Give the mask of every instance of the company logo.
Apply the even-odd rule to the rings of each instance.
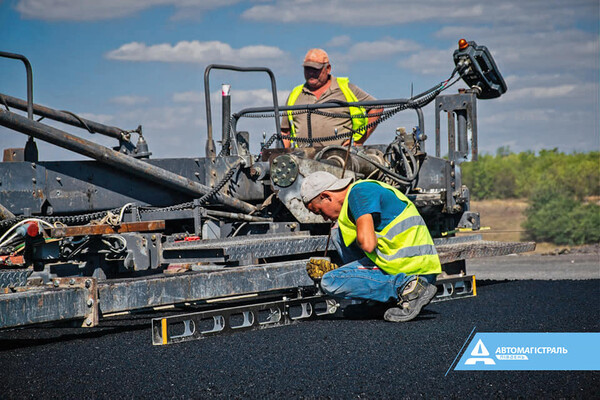
[[[600,370],[600,333],[474,333],[474,328],[448,370],[448,373],[456,363],[455,370]]]
[[[494,365],[496,364],[493,358],[488,357],[489,353],[487,349],[483,343],[480,338],[471,353],[472,358],[468,358],[465,362],[465,365],[474,365],[478,362],[482,362],[486,365]]]

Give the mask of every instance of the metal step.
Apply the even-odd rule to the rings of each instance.
[[[223,262],[238,262],[242,265],[254,264],[258,258],[265,258],[306,254],[324,251],[327,243],[327,236],[311,236],[307,234],[295,234],[295,235],[260,237],[248,237],[229,239],[170,243],[162,246],[161,262],[166,264],[171,263]]]
[[[323,235],[311,236],[307,233],[293,234],[295,235],[260,237],[246,237],[218,240],[211,240],[191,242],[180,242],[165,244],[162,248],[162,263],[239,262],[241,266],[255,263],[258,258],[265,258],[281,256],[306,254],[324,251],[327,243],[327,236]],[[473,236],[435,239],[435,244],[442,264],[473,258],[497,256],[531,251],[535,249],[535,242],[498,242],[481,240],[481,235],[471,235]],[[334,249],[333,244],[329,243],[329,249]]]
[[[26,286],[28,276],[32,274],[32,270],[28,269],[0,269],[0,289],[6,289],[13,288],[22,287]]]

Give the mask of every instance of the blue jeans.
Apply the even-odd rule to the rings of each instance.
[[[398,301],[397,293],[402,291],[408,282],[412,280],[414,276],[401,273],[392,276],[382,270],[354,243],[347,247],[344,243],[338,228],[334,228],[332,232],[332,241],[344,264],[343,266],[324,275],[321,281],[321,288],[327,295],[349,299],[371,300],[381,302]],[[435,282],[435,274],[420,276],[431,284]]]

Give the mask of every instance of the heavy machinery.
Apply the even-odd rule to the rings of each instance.
[[[506,91],[506,84],[486,47],[462,40],[454,55],[455,67],[449,79],[411,98],[279,107],[275,77],[269,69],[216,65],[207,66],[204,77],[207,125],[206,157],[153,160],[141,128],[127,130],[90,121],[71,113],[33,103],[31,67],[25,56],[0,52],[0,56],[23,61],[28,73],[28,101],[1,94],[0,125],[29,136],[25,149],[4,149],[4,160],[0,165],[0,282],[0,328],[63,320],[83,320],[83,326],[96,326],[102,316],[166,306],[195,307],[195,313],[160,319],[153,326],[154,343],[164,344],[236,329],[262,328],[335,311],[336,303],[322,296],[303,270],[308,257],[333,249],[328,240],[330,224],[305,209],[299,194],[303,179],[313,171],[324,170],[334,174],[381,180],[399,188],[417,205],[434,238],[445,271],[438,281],[440,300],[476,294],[474,277],[466,274],[465,259],[533,250],[534,243],[505,243],[481,241],[481,235],[457,236],[458,229],[479,230],[479,215],[469,209],[469,190],[461,182],[460,163],[477,157],[477,99],[496,98]],[[338,116],[335,111],[350,105],[383,108],[377,124],[404,110],[416,112],[417,124],[411,133],[399,128],[392,143],[356,146],[327,145],[329,140],[352,137],[353,131],[336,133],[326,139],[298,138],[299,148],[283,149],[280,118],[289,112]],[[218,154],[211,121],[210,72],[215,69],[243,72],[265,72],[270,76],[273,106],[250,108],[231,114],[228,87],[223,88],[223,118],[221,144]],[[250,154],[250,133],[237,131],[238,120],[250,117],[274,118],[275,134],[263,143],[259,154]],[[45,141],[94,159],[90,161],[39,161],[34,138]],[[110,149],[41,122],[43,117],[117,139],[118,145]],[[435,107],[434,154],[426,152],[427,140],[422,108],[433,102]],[[448,157],[441,157],[441,113],[447,114]],[[440,93],[462,78],[470,88],[447,96]],[[12,109],[27,111],[27,118]]]

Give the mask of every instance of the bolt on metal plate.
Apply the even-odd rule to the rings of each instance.
[[[274,159],[271,166],[271,176],[273,183],[280,187],[289,187],[294,183],[298,176],[299,171],[298,164],[294,158],[294,157],[288,154],[284,154]]]

